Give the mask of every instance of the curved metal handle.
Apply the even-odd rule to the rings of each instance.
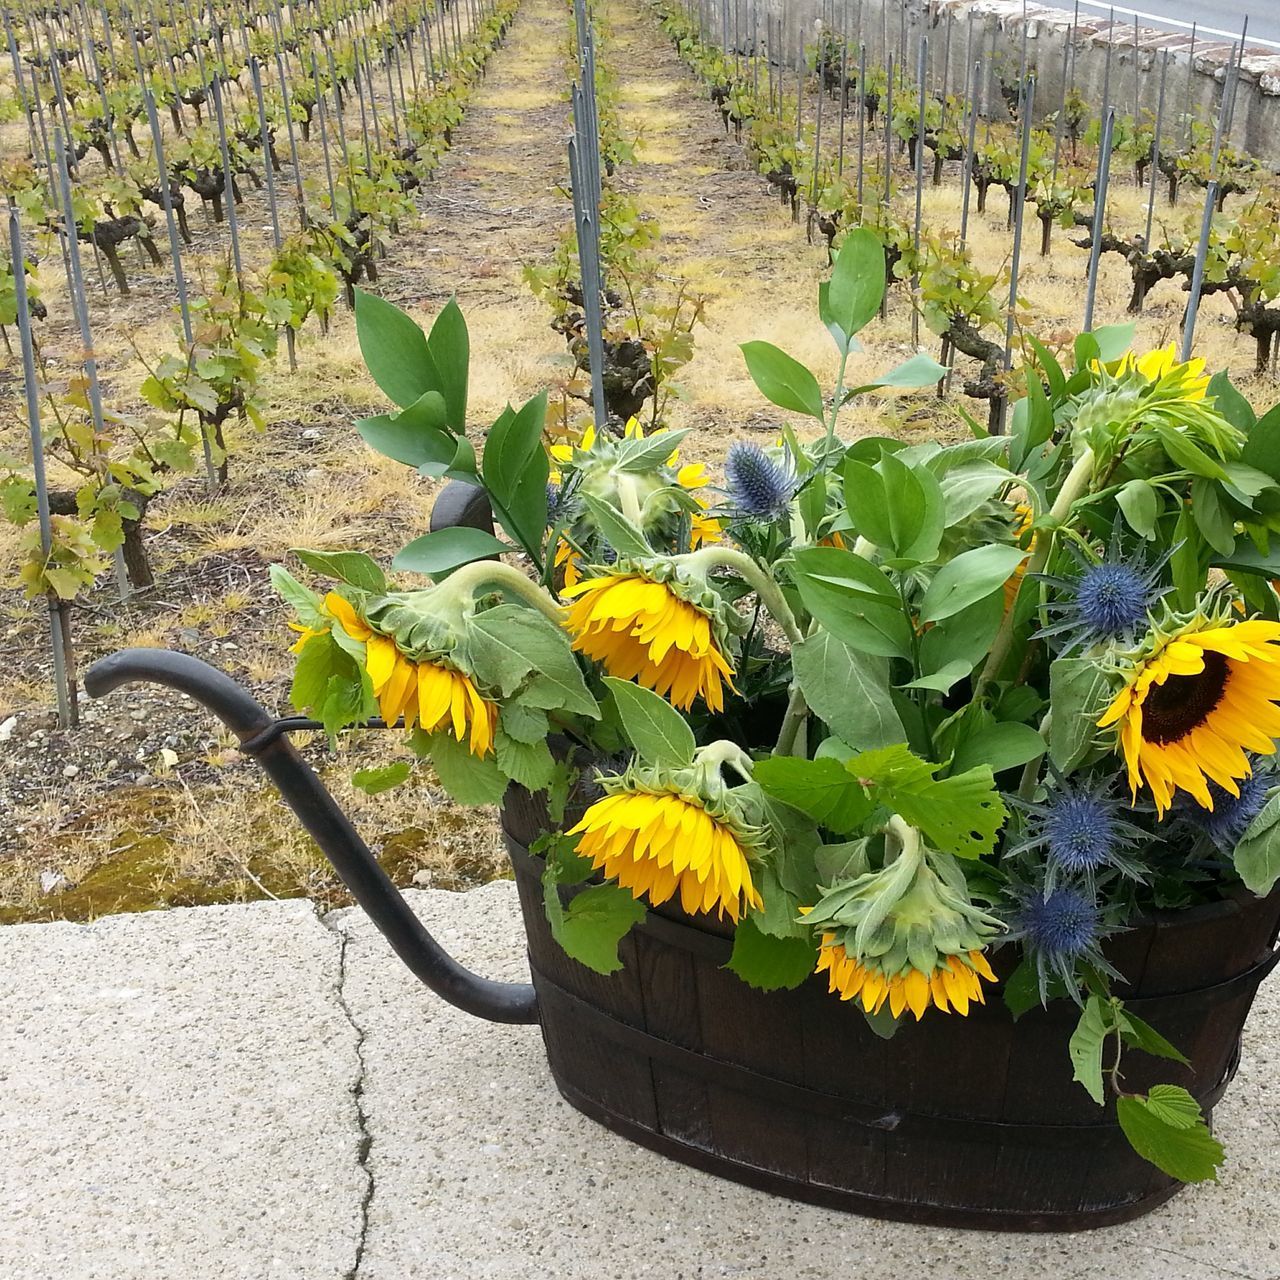
[[[332,864],[339,877],[411,971],[434,992],[462,1010],[494,1022],[528,1025],[539,1021],[535,993],[531,984],[498,982],[475,975],[451,957],[420,922],[322,782],[283,733],[268,732],[278,723],[250,694],[230,678],[194,656],[158,649],[125,649],[97,662],[86,673],[84,683],[89,696],[98,698],[122,686],[138,682],[156,683],[183,692],[214,712],[240,739],[242,750],[263,766],[283,797]]]

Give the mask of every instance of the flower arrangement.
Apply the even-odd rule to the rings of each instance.
[[[1008,435],[912,445],[881,435],[842,440],[839,414],[855,395],[935,383],[944,370],[921,354],[867,386],[846,386],[847,359],[882,300],[882,251],[872,235],[849,234],[819,292],[819,313],[840,351],[840,373],[829,395],[805,367],[769,343],[746,343],[742,353],[759,392],[788,415],[773,446],[732,445],[721,485],[679,458],[680,430],[588,432],[573,446],[544,442],[544,397],[501,414],[477,455],[466,434],[467,330],[452,302],[426,335],[407,315],[369,295],[358,296],[358,334],[369,371],[397,409],[357,424],[368,444],[420,472],[483,486],[505,539],[476,528],[445,528],[411,541],[390,567],[429,584],[400,587],[363,553],[298,551],[302,563],[337,583],[321,597],[277,566],[273,578],[299,615],[293,701],[333,732],[374,717],[402,725],[443,786],[462,804],[499,804],[512,783],[546,795],[553,828],[541,843],[547,915],[555,937],[574,959],[606,974],[619,968],[618,942],[648,909],[679,910],[733,930],[732,971],[765,991],[819,979],[886,1037],[910,1020],[965,1014],[999,990],[1015,1017],[1048,1000],[1074,1000],[1081,1017],[1070,1047],[1076,1078],[1101,1106],[1112,1095],[1120,1124],[1139,1153],[1183,1182],[1213,1177],[1223,1156],[1189,1092],[1169,1083],[1138,1094],[1124,1089],[1123,1055],[1136,1051],[1181,1061],[1180,1051],[1123,1005],[1105,941],[1143,914],[1272,890],[1280,873],[1280,788],[1270,765],[1280,733],[1280,409],[1259,419],[1227,379],[1165,350],[1135,358],[1126,326],[1079,335],[1066,362],[1032,337]]]

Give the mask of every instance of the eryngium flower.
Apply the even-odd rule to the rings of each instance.
[[[1077,886],[1063,886],[1048,892],[1038,885],[1025,885],[1015,888],[1019,904],[1013,914],[1010,940],[1021,940],[1028,957],[1035,965],[1042,1002],[1048,999],[1051,980],[1060,982],[1068,994],[1078,999],[1078,969],[1083,963],[1102,973],[1115,975],[1115,971],[1102,954],[1100,945],[1103,934],[1102,914],[1091,891]]]
[[[668,698],[679,709],[688,710],[700,695],[713,713],[724,709],[722,682],[732,685],[733,669],[720,646],[717,626],[710,615],[675,592],[669,583],[652,579],[637,571],[594,577],[564,590],[563,595],[577,598],[570,607],[566,624],[573,637],[573,647],[604,666],[612,676],[634,680]]]
[[[1170,634],[1149,636],[1145,652],[1130,669],[1124,685],[1098,723],[1100,727],[1116,726],[1128,769],[1131,791],[1135,799],[1144,779],[1151,789],[1159,814],[1167,811],[1178,788],[1188,791],[1204,809],[1214,809],[1214,801],[1206,783],[1211,780],[1234,795],[1239,793],[1238,781],[1249,776],[1253,768],[1244,751],[1273,755],[1280,730],[1280,626],[1262,619],[1217,625],[1200,616]]]
[[[1266,804],[1270,788],[1276,781],[1275,773],[1268,770],[1254,773],[1240,782],[1238,795],[1234,795],[1212,782],[1209,789],[1214,802],[1212,809],[1206,809],[1191,801],[1185,807],[1184,812],[1194,825],[1204,832],[1223,853],[1232,854],[1241,837]]]
[[[578,852],[592,860],[593,867],[632,892],[634,898],[646,897],[653,906],[661,905],[679,892],[681,905],[689,914],[715,912],[736,922],[746,909],[761,909],[762,901],[753,882],[742,833],[726,815],[715,816],[688,795],[626,788],[605,796],[591,805],[569,835],[579,835]]]
[[[1065,781],[1052,788],[1044,802],[1018,801],[1029,817],[1023,838],[1009,850],[1009,857],[1030,852],[1045,864],[1045,890],[1051,893],[1060,878],[1083,879],[1091,888],[1098,873],[1109,868],[1138,879],[1142,870],[1127,856],[1134,841],[1145,836],[1143,831],[1120,816],[1120,803],[1111,793],[1110,778],[1092,786]]]
[[[790,465],[776,461],[756,443],[736,440],[729,448],[725,463],[726,486],[732,506],[741,514],[756,520],[775,520],[785,514],[795,492],[797,476]]]

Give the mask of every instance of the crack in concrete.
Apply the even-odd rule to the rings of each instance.
[[[1173,1249],[1157,1245],[1150,1245],[1154,1251],[1172,1258],[1207,1269],[1214,1274],[1233,1278],[1233,1280],[1254,1280],[1254,1277],[1247,1273],[1224,1267],[1219,1264],[1181,1253]]]
[[[351,936],[338,925],[332,924],[327,915],[317,912],[320,922],[339,938],[338,974],[336,988],[337,1002],[355,1034],[356,1077],[351,1087],[359,1139],[357,1149],[357,1165],[366,1180],[360,1202],[355,1254],[352,1264],[344,1273],[342,1280],[357,1280],[367,1245],[370,1223],[370,1209],[375,1192],[375,1180],[369,1162],[373,1141],[369,1125],[369,1117],[364,1105],[364,1095],[367,1067],[364,1055],[365,1031],[357,1021],[346,998],[347,954]]]

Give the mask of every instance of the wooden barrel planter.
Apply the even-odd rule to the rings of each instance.
[[[527,850],[548,825],[539,799],[513,787],[502,818],[528,937],[529,960],[550,1068],[559,1090],[572,1105],[614,1131],[680,1162],[774,1193],[871,1216],[945,1226],[1026,1231],[1067,1231],[1119,1223],[1141,1215],[1172,1197],[1183,1186],[1135,1155],[1117,1124],[1113,1107],[1098,1108],[1073,1078],[1067,1045],[1079,1011],[1065,1000],[1014,1021],[997,992],[965,1018],[932,1013],[885,1041],[872,1032],[858,1009],[831,996],[820,978],[791,991],[762,993],[724,969],[732,945],[727,930],[667,906],[649,913],[622,942],[623,970],[604,978],[569,958],[551,936],[543,905],[540,861]],[[1125,1087],[1141,1091],[1160,1081],[1185,1085],[1209,1113],[1237,1071],[1244,1025],[1259,984],[1276,962],[1279,892],[1261,901],[1249,895],[1146,920],[1112,939],[1107,954],[1131,983],[1116,993],[1187,1055],[1189,1068],[1131,1051],[1125,1060]],[[1003,977],[1016,959],[997,952],[994,964]]]

